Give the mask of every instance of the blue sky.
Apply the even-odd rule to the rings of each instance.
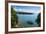
[[[14,7],[16,11],[25,11],[32,12],[30,11],[37,12],[40,10],[40,6],[14,6],[16,5],[12,6],[13,9]]]

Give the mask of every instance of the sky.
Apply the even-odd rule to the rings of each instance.
[[[40,9],[42,9],[38,6],[12,6],[10,7],[15,8],[16,12],[19,11],[23,12],[21,11],[26,12],[32,12],[32,10],[34,14],[27,15],[25,14],[26,15],[21,14],[17,14],[19,22],[21,22],[25,24],[26,23],[28,22],[26,21],[31,21],[35,24],[36,23],[35,20],[36,20],[39,13],[34,13],[36,12],[40,12]]]
[[[40,10],[40,6],[14,6],[16,5],[12,6],[16,11],[20,11],[27,12],[33,12],[33,13],[41,11]]]

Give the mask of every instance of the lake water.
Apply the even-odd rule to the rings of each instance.
[[[35,27],[39,25],[34,21],[37,19],[38,13],[34,13],[32,14],[27,14],[29,15],[23,14],[17,14],[18,18],[18,23],[21,23],[22,26],[27,27]],[[33,25],[28,24],[27,21],[32,21],[33,23]]]

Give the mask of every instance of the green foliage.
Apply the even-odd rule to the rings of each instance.
[[[16,23],[18,16],[17,18],[16,12],[12,7],[11,10],[11,26],[12,28],[15,27]]]
[[[40,14],[41,16],[40,12],[37,17],[36,21],[38,25],[39,27],[40,25],[40,21],[41,23],[40,19],[41,21]]]

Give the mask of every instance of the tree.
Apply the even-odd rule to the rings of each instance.
[[[17,17],[16,12],[12,7],[11,10],[11,26],[12,28],[16,26],[15,25],[19,22],[17,22],[18,16]]]
[[[41,20],[40,16],[41,18],[41,13],[39,13],[37,17],[36,21],[38,25],[39,27],[40,25]]]

